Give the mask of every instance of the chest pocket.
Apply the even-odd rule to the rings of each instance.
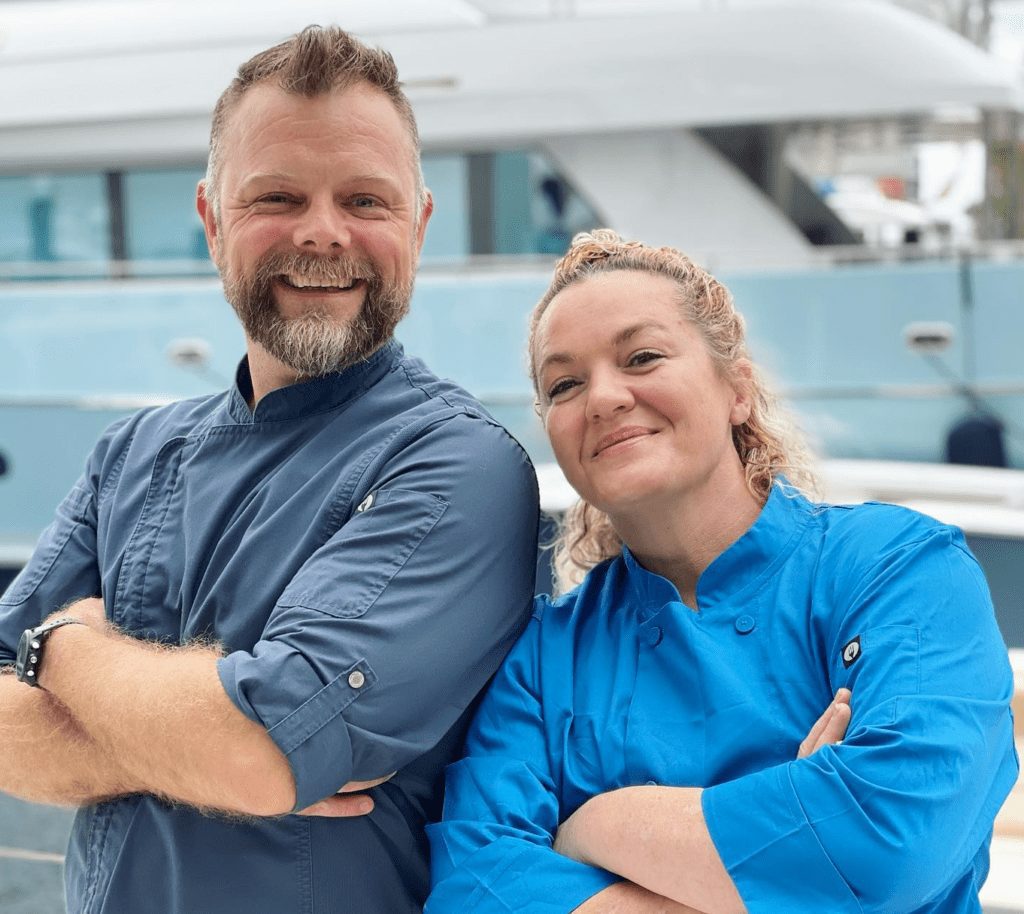
[[[448,502],[435,495],[411,490],[391,489],[376,492],[371,499],[364,499],[357,511],[305,564],[286,588],[277,604],[284,608],[299,607],[315,610],[339,618],[356,618],[365,614],[409,561],[417,549],[448,508]],[[419,586],[443,586],[443,582],[428,583],[421,580]]]

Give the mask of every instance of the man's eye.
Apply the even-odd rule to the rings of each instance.
[[[369,196],[358,196],[352,199],[352,204],[358,208],[370,208],[378,206],[379,202],[375,197]]]
[[[574,379],[568,378],[564,378],[554,383],[547,391],[547,397],[549,401],[553,400],[560,395],[565,393],[577,386],[578,382]]]
[[[257,201],[259,203],[272,204],[281,204],[290,202],[292,198],[288,195],[283,193],[269,193],[259,197]]]

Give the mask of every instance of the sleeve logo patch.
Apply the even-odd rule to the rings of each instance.
[[[842,650],[842,656],[844,667],[848,669],[859,659],[862,653],[861,642],[861,637],[858,635],[846,644]]]
[[[375,501],[376,496],[376,492],[370,492],[355,509],[355,514],[363,513],[372,507]]]

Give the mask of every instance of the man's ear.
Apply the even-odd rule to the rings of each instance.
[[[748,359],[743,358],[738,360],[732,367],[730,383],[734,393],[732,408],[730,412],[730,424],[735,427],[743,424],[751,415],[754,384],[754,376],[752,364]]]
[[[425,201],[420,212],[419,222],[417,228],[416,251],[417,257],[423,246],[427,224],[433,211],[434,206],[432,194],[429,189],[425,189]]]
[[[206,180],[202,180],[197,184],[196,199],[196,205],[197,211],[202,221],[209,253],[212,260],[216,265],[218,261],[218,246],[219,240],[218,231],[219,227],[213,202],[206,197]]]

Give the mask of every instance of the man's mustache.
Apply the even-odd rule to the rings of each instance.
[[[378,281],[379,275],[373,264],[369,261],[344,254],[330,255],[272,253],[259,261],[255,273],[258,282],[269,283],[279,276],[297,275],[322,284],[341,286],[347,285],[354,279],[362,279],[372,284]]]

